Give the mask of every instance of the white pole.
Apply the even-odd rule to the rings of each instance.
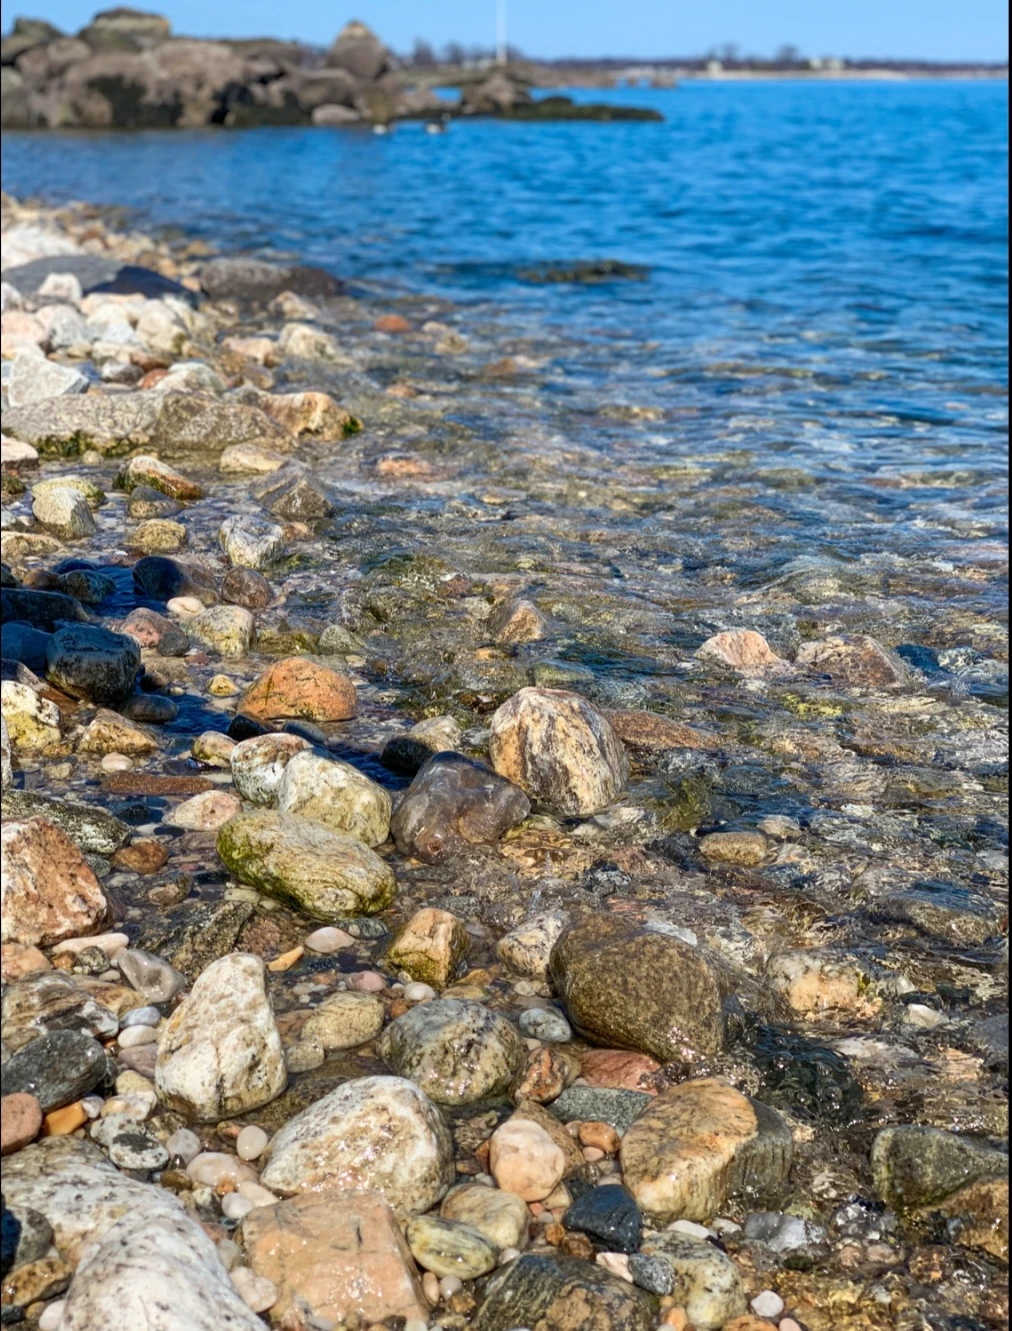
[[[507,32],[506,9],[506,0],[496,0],[497,34],[497,63],[503,67],[507,62]]]

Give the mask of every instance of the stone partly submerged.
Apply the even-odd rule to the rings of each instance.
[[[375,914],[390,905],[397,891],[393,870],[362,842],[309,820],[271,810],[241,812],[221,827],[217,839],[217,851],[227,869],[240,881],[293,905],[318,921],[333,922],[355,914]]]
[[[475,1331],[513,1331],[519,1327],[542,1327],[557,1331],[598,1331],[653,1331],[657,1323],[656,1301],[629,1283],[606,1272],[602,1267],[573,1259],[526,1255],[505,1266],[489,1280],[474,1322]]]

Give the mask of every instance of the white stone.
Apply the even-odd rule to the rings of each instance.
[[[391,797],[383,788],[348,763],[333,759],[308,749],[293,756],[284,769],[277,791],[279,809],[320,823],[334,831],[355,837],[372,848],[381,844],[388,838],[392,805]]]
[[[252,1166],[225,1152],[201,1152],[190,1161],[186,1168],[187,1174],[194,1183],[206,1185],[213,1188],[223,1181],[230,1180],[238,1187],[243,1181],[256,1181],[256,1173]]]
[[[10,738],[6,720],[0,714],[0,788],[6,789],[13,784],[12,756]]]
[[[191,596],[181,596],[171,598],[165,603],[170,614],[174,614],[182,618],[186,618],[201,613],[204,608],[203,603],[198,598]]]
[[[416,981],[408,984],[404,987],[403,996],[406,1001],[414,1004],[428,1002],[434,1000],[438,997],[437,991],[430,985]]]
[[[230,766],[235,789],[243,799],[255,804],[270,807],[277,806],[279,786],[287,766],[294,756],[310,748],[308,741],[294,734],[278,733],[254,736],[235,745],[230,754]]]
[[[135,1025],[120,1031],[116,1041],[120,1048],[130,1048],[158,1041],[158,1033],[153,1027],[141,1025]]]
[[[249,1308],[258,1313],[266,1311],[277,1302],[278,1294],[273,1282],[265,1277],[255,1275],[249,1267],[235,1266],[230,1273],[230,1277],[236,1289]]]
[[[215,1120],[239,1114],[267,1103],[283,1091],[287,1076],[281,1040],[265,988],[265,963],[253,954],[229,954],[207,966],[194,983],[190,993],[168,1020],[159,1043],[155,1080],[160,1099],[171,1107],[203,1120]]]
[[[0,684],[0,708],[7,727],[9,743],[14,752],[48,752],[60,744],[60,713],[55,703],[41,697],[35,689],[17,680],[5,679]]]
[[[129,936],[121,932],[108,932],[91,936],[66,939],[57,944],[53,949],[53,955],[68,953],[76,954],[92,946],[98,947],[110,958],[129,944]],[[138,1024],[136,1019],[128,1022],[127,1017],[134,1017],[134,1012],[124,1014],[122,1021],[123,1025]],[[159,1015],[155,1009],[157,1021]]]
[[[260,1127],[253,1125],[248,1125],[241,1130],[236,1141],[236,1150],[240,1159],[250,1161],[258,1158],[266,1148],[270,1140],[267,1133]]]
[[[202,1151],[200,1140],[194,1132],[186,1128],[179,1128],[166,1139],[165,1145],[171,1156],[180,1158],[185,1166],[189,1165]]]
[[[263,1185],[284,1195],[323,1188],[376,1190],[397,1210],[417,1214],[430,1210],[447,1191],[454,1178],[452,1143],[441,1113],[413,1083],[399,1077],[373,1076],[346,1082],[285,1124],[273,1138],[269,1161],[260,1178]]]
[[[47,1305],[39,1317],[38,1322],[39,1331],[59,1331],[66,1303],[65,1299],[59,1299]]]
[[[101,1243],[84,1257],[73,1277],[59,1331],[136,1331],[141,1326],[147,1331],[263,1331],[263,1324],[234,1287],[219,1258],[214,1245],[197,1221],[182,1213],[158,1216],[142,1227],[129,1215],[109,1230]]]
[[[332,926],[324,926],[306,936],[304,943],[307,948],[322,955],[330,955],[340,950],[354,946],[357,941],[353,936],[345,931]]]
[[[499,1127],[490,1140],[489,1164],[492,1174],[501,1190],[513,1193],[528,1202],[541,1201],[548,1197],[562,1180],[566,1166],[566,1154],[539,1124],[523,1119],[510,1119]]]
[[[223,1215],[229,1220],[240,1221],[254,1209],[254,1203],[237,1192],[229,1192],[222,1198],[221,1207]]]
[[[80,281],[74,273],[53,271],[47,275],[38,288],[37,295],[40,299],[61,301],[76,305],[82,300],[83,293]]]
[[[251,569],[263,569],[286,554],[285,530],[280,526],[254,514],[240,514],[229,518],[223,523],[219,531],[219,541],[229,560],[233,566]]]
[[[784,1300],[774,1291],[768,1289],[763,1291],[751,1300],[750,1306],[756,1316],[772,1320],[778,1318],[785,1308]]]
[[[254,1209],[263,1206],[272,1206],[279,1201],[278,1196],[267,1189],[257,1182],[245,1178],[238,1186],[238,1194],[252,1203]]]
[[[161,1015],[157,1007],[148,1005],[134,1009],[124,1014],[120,1019],[121,1029],[136,1026],[146,1026],[157,1027],[161,1020]]]
[[[9,401],[12,408],[30,406],[64,396],[83,393],[88,388],[88,381],[84,375],[71,367],[22,353],[15,356],[7,384]]]

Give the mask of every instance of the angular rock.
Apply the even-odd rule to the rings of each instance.
[[[871,1158],[873,1176],[877,1193],[890,1206],[900,1210],[909,1210],[939,1203],[968,1185],[1005,1176],[1008,1170],[1008,1156],[970,1139],[930,1126],[912,1125],[887,1128],[878,1133],[872,1145]]]
[[[564,1221],[567,1230],[587,1234],[599,1251],[632,1253],[639,1250],[642,1237],[642,1218],[635,1201],[621,1185],[608,1184],[591,1189],[578,1198],[567,1210]]]
[[[1007,1265],[1009,1256],[1009,1184],[1007,1176],[978,1182],[961,1189],[941,1203],[939,1209],[948,1222],[947,1228],[958,1245],[983,1251]]]
[[[191,638],[225,657],[243,657],[249,653],[255,637],[255,622],[252,614],[244,608],[233,605],[214,605],[186,619],[186,632]]]
[[[625,1133],[620,1154],[624,1183],[644,1214],[655,1222],[669,1223],[679,1218],[706,1223],[719,1213],[730,1196],[745,1196],[751,1203],[776,1194],[790,1171],[794,1143],[789,1129],[777,1113],[714,1079],[700,1079],[673,1086],[656,1097]]]
[[[88,386],[87,378],[74,368],[31,355],[20,354],[14,357],[7,386],[8,400],[12,408],[25,407],[47,402],[52,399],[85,392]]]
[[[293,755],[285,766],[277,787],[277,805],[280,810],[319,823],[333,831],[354,837],[371,847],[379,846],[387,840],[390,831],[391,797],[384,789],[351,765],[307,749]]]
[[[14,679],[4,679],[0,685],[0,707],[8,733],[8,742],[15,752],[44,753],[58,748],[61,741],[59,708],[52,701],[42,698],[36,688]]]
[[[198,1221],[185,1214],[164,1209],[148,1216],[142,1226],[129,1214],[108,1229],[96,1247],[83,1257],[68,1291],[60,1331],[132,1331],[141,1326],[150,1331],[262,1331],[263,1322],[244,1302],[227,1275],[215,1246]]]
[[[86,499],[77,489],[65,485],[46,489],[37,495],[33,491],[32,513],[36,521],[63,540],[72,540],[90,537],[96,533],[97,528]]]
[[[354,685],[347,677],[302,657],[289,657],[274,663],[249,689],[241,704],[241,711],[258,720],[280,720],[300,717],[315,721],[338,721],[348,719],[355,715],[357,700]]]
[[[775,653],[763,635],[753,630],[737,629],[720,633],[705,641],[697,652],[697,657],[713,660],[745,673],[770,669],[784,669],[788,664]]]
[[[662,1061],[687,1061],[719,1051],[724,1043],[723,978],[706,950],[689,945],[680,938],[620,915],[590,915],[568,927],[560,936],[551,954],[550,971],[554,985],[575,1028],[597,1041],[647,1052]]]
[[[503,1094],[525,1065],[527,1048],[511,1023],[471,1000],[444,999],[417,1005],[389,1025],[377,1045],[380,1056],[398,1075],[410,1078],[436,1103],[449,1105],[477,1103]]]
[[[23,820],[39,817],[57,825],[83,851],[109,857],[129,840],[131,833],[130,825],[103,809],[62,798],[48,798],[34,791],[18,790],[9,792],[4,799],[4,814],[9,819]]]
[[[598,812],[614,800],[624,786],[628,773],[628,762],[622,745],[604,716],[580,695],[563,690],[524,688],[507,701],[492,717],[489,750],[494,770],[526,792],[536,808],[569,815],[586,815]]]
[[[275,517],[286,521],[313,522],[332,516],[335,510],[334,503],[326,486],[299,464],[287,463],[284,467],[253,482],[250,487],[251,496]]]
[[[343,1084],[285,1124],[272,1140],[269,1162],[261,1174],[262,1185],[284,1195],[308,1191],[365,1190],[379,1192],[390,1206],[401,1212],[420,1215],[437,1204],[446,1193],[454,1177],[452,1142],[439,1110],[410,1082],[397,1077],[365,1077]]]
[[[531,601],[521,598],[508,598],[494,606],[486,622],[486,627],[494,642],[501,644],[526,643],[540,640],[546,636],[547,620]]]
[[[904,684],[908,678],[907,669],[900,658],[869,636],[843,634],[820,641],[804,643],[797,653],[796,664],[806,669],[828,675],[833,682],[846,687],[869,688],[892,688]]]
[[[58,1030],[82,1032],[100,1040],[108,1040],[116,1035],[120,1023],[116,1014],[78,986],[70,976],[59,970],[44,970],[26,976],[5,990],[2,1005],[2,1039],[11,1050],[18,1051],[45,1033]]]
[[[219,531],[219,543],[233,566],[257,570],[267,567],[282,557],[287,549],[284,529],[253,514],[240,514],[226,519]]]
[[[128,948],[116,953],[115,963],[129,984],[149,1002],[157,1004],[166,1003],[186,985],[186,978],[164,959],[139,948]]]
[[[412,727],[406,734],[394,736],[385,743],[381,756],[381,763],[391,770],[414,776],[428,759],[435,755],[456,751],[463,741],[462,731],[453,717],[430,717]],[[341,625],[330,625],[320,637],[320,649],[345,654],[359,652],[362,646]]]
[[[497,955],[511,970],[519,974],[539,979],[547,978],[552,950],[570,919],[565,912],[556,910],[543,913],[530,918],[502,938],[496,946]]]
[[[179,1112],[206,1122],[232,1117],[264,1105],[284,1091],[287,1076],[281,1040],[265,988],[264,961],[250,954],[233,953],[212,964],[197,978],[189,994],[168,1020],[159,1042],[154,1082],[161,1101]]]
[[[158,740],[148,731],[127,721],[120,714],[102,707],[85,729],[78,743],[78,752],[98,754],[117,753],[134,756],[157,752],[159,748]]]
[[[577,1259],[526,1255],[506,1265],[488,1282],[474,1321],[474,1331],[515,1331],[520,1326],[546,1331],[652,1331],[657,1323],[656,1303],[645,1292],[606,1272],[602,1267]]]
[[[387,954],[388,964],[396,970],[405,971],[413,980],[427,984],[438,990],[444,989],[450,982],[467,949],[467,934],[461,922],[449,912],[428,907],[416,912],[395,938]]]
[[[245,1252],[253,1272],[272,1281],[279,1294],[271,1314],[282,1326],[308,1311],[314,1318],[337,1324],[355,1315],[372,1324],[395,1318],[426,1320],[429,1312],[409,1251],[391,1206],[378,1193],[367,1191],[327,1191],[320,1194],[305,1193],[273,1206],[258,1207],[244,1219],[242,1229]]]
[[[139,455],[131,458],[117,478],[117,487],[129,493],[134,491],[138,486],[146,486],[174,499],[189,502],[201,498],[203,493],[201,486],[156,457],[149,455]]]
[[[96,932],[106,913],[107,902],[95,876],[76,845],[60,828],[42,818],[33,817],[26,820],[5,822],[0,833],[2,852],[2,924],[0,934],[3,940],[35,945],[49,945],[66,939]]]
[[[132,638],[97,626],[76,624],[64,626],[53,634],[47,649],[47,679],[70,697],[87,699],[97,704],[114,706],[122,702],[131,694],[140,664],[140,650]]]
[[[362,424],[325,392],[309,391],[283,394],[265,394],[258,399],[258,404],[294,435],[309,435],[316,438],[335,441],[360,429]],[[325,512],[316,516],[329,516]]]
[[[425,762],[399,804],[390,828],[402,853],[433,863],[462,852],[473,845],[494,843],[508,830],[523,820],[530,811],[530,801],[521,789],[459,753],[439,753]]]
[[[362,843],[301,818],[269,811],[241,813],[220,828],[217,843],[218,853],[230,872],[240,880],[291,904],[323,922],[338,922],[353,914],[374,914],[391,904],[397,888],[391,868]]]
[[[309,742],[300,736],[283,732],[275,734],[258,735],[238,743],[231,751],[230,762],[233,784],[240,795],[251,803],[271,807],[277,805],[279,788],[286,766],[295,755],[310,748]]]

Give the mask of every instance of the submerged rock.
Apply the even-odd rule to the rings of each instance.
[[[488,1283],[474,1322],[475,1331],[516,1331],[517,1327],[543,1328],[548,1331],[653,1331],[657,1321],[656,1304],[646,1293],[605,1271],[602,1267],[576,1259],[525,1255],[503,1267]]]
[[[803,644],[796,657],[797,666],[829,675],[834,683],[850,687],[881,688],[897,687],[906,682],[909,674],[901,659],[867,635],[840,635],[827,639]]]
[[[397,886],[391,868],[362,843],[302,818],[270,811],[240,813],[219,830],[216,849],[227,868],[241,881],[293,905],[322,922],[335,922],[355,914],[373,914],[386,908],[393,900]]]
[[[524,1065],[526,1054],[524,1043],[511,1024],[476,1001],[445,999],[417,1005],[388,1026],[377,1047],[381,1057],[395,1072],[416,1082],[436,1104],[473,1104],[503,1094]]]
[[[590,815],[606,807],[623,789],[629,770],[624,749],[605,717],[582,696],[562,690],[524,688],[503,705],[492,717],[489,750],[494,770],[526,792],[536,807],[571,815]]]
[[[521,789],[459,753],[439,753],[426,761],[399,804],[391,824],[391,831],[401,853],[433,863],[463,851],[472,845],[495,842],[508,830],[523,820],[530,812],[530,801]]]
[[[871,1153],[872,1170],[877,1192],[887,1204],[902,1211],[939,1203],[968,1185],[1005,1176],[1008,1170],[1008,1157],[1003,1153],[965,1137],[930,1126],[912,1125],[887,1128],[876,1134]]]
[[[485,1237],[465,1224],[432,1215],[418,1217],[408,1223],[406,1237],[414,1258],[423,1269],[442,1277],[456,1277],[462,1280],[476,1279],[494,1269],[498,1260],[498,1250]]]
[[[213,963],[196,979],[188,996],[171,1016],[160,1038],[154,1080],[160,1099],[171,1108],[206,1122],[234,1116],[268,1103],[284,1090],[287,1077],[281,1041],[265,989],[265,968],[261,958],[235,952]]]
[[[735,1263],[727,1254],[703,1239],[674,1232],[651,1236],[642,1247],[646,1256],[660,1259],[668,1265],[674,1276],[672,1292],[699,1331],[718,1331],[733,1319],[745,1313],[747,1304],[741,1275]]]
[[[140,651],[133,638],[97,626],[76,624],[62,627],[53,634],[47,647],[47,679],[70,697],[86,699],[97,704],[114,706],[122,702],[131,694],[140,664]]]
[[[467,949],[467,934],[461,922],[449,912],[429,907],[416,912],[393,941],[387,955],[388,963],[395,969],[405,971],[415,981],[427,984],[438,990],[445,988],[450,982]]]
[[[453,1150],[448,1130],[439,1111],[413,1083],[398,1077],[365,1077],[345,1083],[290,1120],[273,1138],[269,1161],[260,1178],[264,1186],[282,1194],[358,1190],[377,1191],[394,1209],[412,1214],[424,1213],[439,1202],[453,1181]]]
[[[108,1063],[101,1045],[88,1034],[78,1031],[57,1030],[42,1035],[11,1056],[2,1069],[4,1094],[27,1093],[37,1098],[44,1114],[74,1102],[93,1090],[107,1075]],[[4,1167],[4,1181],[6,1186],[8,1168]]]

